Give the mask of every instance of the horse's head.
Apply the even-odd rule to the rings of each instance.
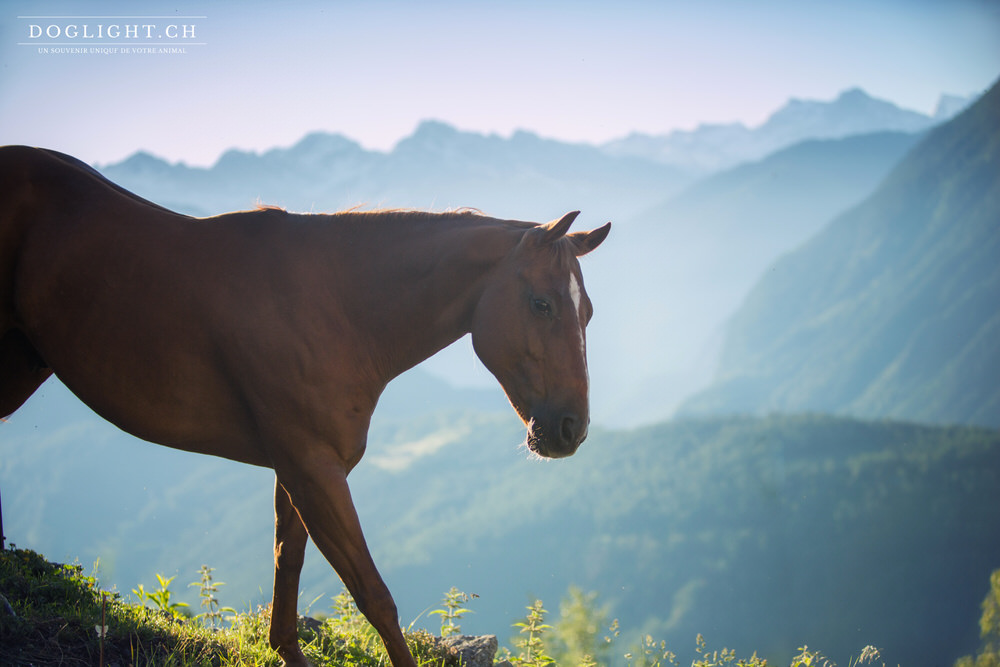
[[[566,233],[579,212],[572,212],[555,221],[529,229],[518,244],[493,271],[476,308],[472,328],[473,346],[484,365],[496,376],[518,414],[528,427],[526,443],[533,452],[546,457],[563,457],[573,454],[587,435],[589,420],[589,380],[586,356],[586,327],[593,313],[593,307],[584,289],[582,274],[577,258],[595,249],[606,237],[611,223],[590,232]]]

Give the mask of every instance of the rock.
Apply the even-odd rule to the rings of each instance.
[[[313,632],[318,633],[324,622],[314,618],[300,615],[298,618],[298,624],[300,628],[304,628]]]
[[[495,635],[474,636],[468,635],[459,635],[440,639],[441,644],[458,653],[461,662],[464,667],[493,667],[493,660],[498,648],[498,641]]]
[[[7,599],[3,594],[0,594],[0,609],[4,614],[13,618],[17,618],[17,615]]]

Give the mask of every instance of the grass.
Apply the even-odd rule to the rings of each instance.
[[[81,566],[52,564],[34,551],[12,548],[0,553],[0,590],[7,604],[0,600],[0,664],[14,666],[41,665],[79,665],[239,667],[280,665],[280,658],[268,646],[269,609],[260,607],[254,612],[229,615],[228,627],[219,627],[167,611],[158,610],[124,600],[119,594],[102,591],[96,577],[85,575]],[[299,628],[300,642],[307,657],[317,665],[372,667],[389,665],[388,658],[376,633],[350,603],[336,616]],[[457,662],[433,635],[420,631],[407,633],[407,641],[420,667],[457,667]]]
[[[160,590],[147,592],[140,586],[133,604],[116,593],[101,590],[96,576],[85,575],[81,566],[53,564],[37,553],[12,547],[0,553],[0,664],[21,667],[35,665],[154,666],[243,667],[280,665],[279,657],[268,645],[269,608],[240,614],[219,606],[214,594],[222,583],[213,581],[210,568],[202,568],[201,596],[208,611],[196,617],[177,603],[170,603],[169,580],[159,577]],[[594,642],[594,622],[603,622],[592,596],[578,596],[576,613],[566,613],[553,625],[546,624],[541,600],[528,607],[524,621],[514,624],[519,636],[513,641],[514,651],[504,648],[497,657],[519,667],[596,667],[611,661],[602,655],[618,635],[616,620],[611,625],[604,649]],[[333,615],[322,620],[307,619],[299,628],[300,646],[314,665],[345,667],[389,667],[390,663],[381,640],[346,592],[334,598]],[[457,655],[434,636],[421,630],[404,632],[419,667],[460,667]],[[667,667],[681,664],[665,644],[647,636],[623,658],[626,667]],[[755,655],[738,660],[733,650],[710,650],[699,634],[691,667],[767,667],[768,661]],[[462,606],[474,597],[453,589],[443,599],[444,608],[430,613],[441,617],[441,637],[461,632],[457,620],[470,611]],[[832,667],[836,664],[818,652],[801,647],[789,667]],[[884,664],[876,648],[868,646],[848,666]],[[990,620],[990,596],[984,603],[984,639],[1000,633],[1000,621]],[[996,588],[1000,592],[1000,571],[996,572]]]

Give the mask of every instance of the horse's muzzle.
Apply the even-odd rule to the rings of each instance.
[[[588,434],[588,420],[574,413],[569,412],[556,415],[540,415],[532,418],[528,426],[527,444],[530,450],[539,455],[546,458],[561,458],[569,456],[575,453]]]

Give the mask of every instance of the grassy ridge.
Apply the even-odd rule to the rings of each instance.
[[[44,665],[191,665],[221,667],[280,665],[280,658],[267,644],[269,610],[262,607],[253,612],[232,615],[226,628],[217,628],[172,610],[162,610],[131,603],[116,593],[101,591],[97,577],[85,575],[81,566],[53,564],[33,551],[15,548],[0,553],[0,664],[13,666]],[[353,606],[348,604],[339,616],[300,626],[300,639],[305,653],[316,665],[369,666],[388,664],[382,642]],[[428,633],[422,631],[407,633],[409,646],[421,667],[455,665],[455,658]]]
[[[279,665],[281,659],[267,646],[268,608],[242,614],[232,612],[222,625],[210,613],[194,617],[182,610],[183,604],[170,602],[169,580],[160,579],[161,589],[151,594],[140,591],[140,599],[157,601],[158,609],[130,603],[116,593],[102,591],[95,576],[84,575],[81,565],[55,565],[31,550],[13,548],[0,553],[0,663],[14,667],[34,665],[187,665],[212,666]],[[596,605],[596,596],[573,589],[560,606],[560,617],[552,626],[545,622],[547,613],[539,599],[527,608],[527,617],[513,625],[518,631],[511,640],[512,648],[501,649],[498,664],[508,667],[594,667],[621,663],[629,667],[656,667],[683,664],[666,643],[647,635],[618,659],[610,655],[619,631],[617,619],[607,626],[607,609]],[[389,664],[381,641],[345,592],[335,598],[334,615],[321,620],[300,619],[299,638],[312,664],[356,667]],[[982,604],[981,634],[984,644],[980,655],[962,658],[955,667],[995,666],[1000,627],[1000,572],[991,575],[991,590]],[[458,667],[462,662],[455,651],[426,631],[406,632],[407,641],[420,667]],[[768,660],[756,654],[738,660],[734,649],[711,650],[701,634],[697,635],[691,667],[767,667]],[[452,588],[442,601],[444,608],[430,613],[440,617],[442,638],[462,632],[458,621],[471,610],[464,607],[473,597]],[[837,664],[819,652],[802,646],[791,660],[790,667]],[[866,646],[847,665],[886,665],[877,647]]]

